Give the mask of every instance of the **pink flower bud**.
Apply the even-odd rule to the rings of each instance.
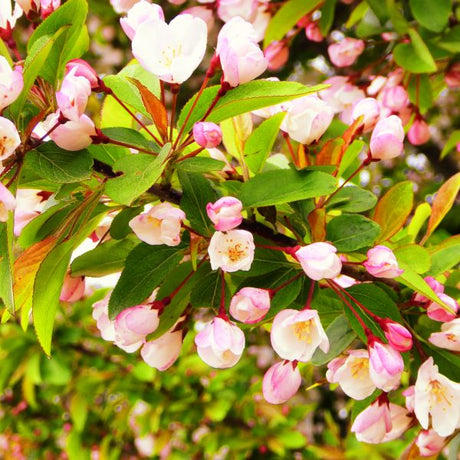
[[[318,347],[326,353],[329,349],[329,340],[321,324],[317,310],[305,310],[299,311],[291,309],[285,309],[277,314],[274,318],[270,334],[272,347],[281,358],[292,361],[296,360],[303,362],[309,361]]]
[[[61,0],[42,0],[40,1],[41,5],[41,18],[44,19],[46,18],[58,8],[61,4]]]
[[[138,238],[148,244],[153,245],[158,245],[165,244],[169,246],[177,246],[180,242],[181,223],[186,217],[184,212],[181,209],[173,207],[170,203],[162,203],[152,207],[146,212],[142,213],[131,220],[129,224]]]
[[[441,325],[441,332],[433,333],[429,336],[429,341],[438,347],[450,350],[457,352],[460,352],[460,318],[456,318]]]
[[[71,303],[79,300],[83,297],[85,289],[85,279],[83,276],[73,277],[68,273],[66,275],[59,299],[62,301]]]
[[[296,394],[301,384],[301,376],[297,366],[291,362],[283,361],[275,364],[270,367],[265,374],[263,380],[263,395],[266,401],[272,404],[282,404]]]
[[[243,217],[241,213],[243,206],[239,199],[232,197],[222,197],[214,203],[208,203],[206,207],[208,216],[215,226],[216,230],[221,231],[227,231],[233,229],[242,223]]]
[[[369,368],[370,376],[376,387],[381,389],[386,392],[396,389],[400,384],[401,375],[404,369],[404,363],[401,354],[390,345],[384,344],[377,339],[373,337],[369,339],[369,346],[368,346],[370,361]]]
[[[60,89],[56,94],[57,105],[63,116],[72,121],[78,121],[85,110],[91,91],[91,85],[89,81],[86,77],[81,77],[74,75],[78,68],[74,68],[65,76]]]
[[[20,145],[21,141],[17,130],[15,125],[8,119],[0,116],[0,162],[3,161],[14,153],[17,147]]]
[[[337,249],[332,244],[323,242],[317,242],[298,249],[295,254],[304,271],[311,280],[319,280],[324,278],[329,279],[337,277],[339,275],[342,268],[342,264],[340,258],[336,255]]]
[[[451,297],[443,293],[438,293],[439,299],[449,306],[454,313],[449,312],[442,306],[436,302],[432,302],[428,305],[427,309],[427,313],[428,317],[436,321],[445,322],[451,321],[456,318],[456,314],[459,307],[457,302]]]
[[[120,19],[120,23],[124,31],[129,38],[133,40],[137,30],[140,26],[142,24],[149,21],[164,21],[165,19],[163,11],[159,5],[151,3],[145,0],[141,0],[130,9],[126,17]]]
[[[425,281],[431,288],[436,294],[444,293],[444,286],[434,278],[429,276],[424,278]],[[417,294],[414,297],[414,301],[417,302],[424,303],[431,302],[431,300],[419,293],[415,293]]]
[[[130,353],[138,349],[145,343],[145,339],[147,335],[155,331],[159,325],[158,310],[152,310],[149,305],[140,305],[128,308],[119,313],[115,319],[114,325],[115,335],[115,344],[127,352]]]
[[[258,4],[258,0],[219,0],[217,9],[217,13],[220,19],[225,22],[229,22],[233,18],[240,17],[246,21],[252,22],[255,17],[257,9]]]
[[[69,61],[66,65],[66,73],[69,73],[73,71],[73,75],[76,77],[82,77],[86,78],[89,82],[92,89],[98,88],[99,84],[99,78],[96,72],[89,63],[82,59],[74,59]]]
[[[320,42],[324,40],[324,38],[320,30],[319,26],[317,22],[310,22],[310,23],[306,25],[305,30],[306,38],[311,41],[316,42]]]
[[[6,107],[15,101],[23,89],[23,76],[21,67],[17,67],[13,70],[4,56],[0,56],[0,112]]]
[[[350,66],[355,63],[356,60],[359,56],[364,51],[365,45],[364,41],[347,37],[337,43],[329,45],[328,49],[328,53],[331,61],[335,66],[340,67],[345,67]]]
[[[97,327],[99,330],[103,339],[107,341],[115,341],[115,336],[114,321],[110,320],[108,316],[108,304],[110,296],[109,292],[102,300],[97,302],[93,304],[93,309],[92,316],[96,321]]]
[[[409,100],[407,92],[404,87],[400,85],[393,86],[384,88],[381,94],[382,100],[383,105],[392,111],[396,112],[401,110],[402,108],[406,106]]]
[[[268,61],[268,69],[271,71],[276,71],[282,68],[286,63],[289,57],[289,48],[284,40],[279,41],[274,41],[269,44],[263,53]]]
[[[363,264],[366,269],[372,276],[384,278],[394,278],[399,276],[405,271],[399,268],[397,260],[391,249],[381,245],[378,245],[367,252],[367,259]]]
[[[240,17],[234,17],[225,24],[219,33],[217,44],[216,53],[219,57],[223,74],[223,80],[233,87],[250,81],[256,78],[266,70],[269,62],[255,40],[256,36],[256,32],[251,24],[245,21]]]
[[[447,85],[452,88],[456,88],[460,87],[460,62],[454,62],[450,67],[445,75],[445,80]]]
[[[376,99],[368,97],[361,100],[356,103],[353,108],[352,115],[353,120],[355,120],[362,116],[364,118],[362,119],[364,133],[365,132],[372,130],[377,122],[380,115],[380,107]]]
[[[245,346],[245,337],[242,331],[234,324],[217,316],[211,323],[207,324],[203,330],[196,335],[195,339],[195,343],[197,347],[197,351],[201,359],[210,366],[216,368],[226,368],[233,367],[240,359]]]
[[[401,120],[397,115],[392,115],[387,118],[382,119],[378,121],[372,133],[370,141],[370,149],[373,159],[384,160],[394,158],[400,155],[403,151],[404,130],[403,129]]]
[[[221,142],[222,138],[222,131],[219,125],[211,122],[196,122],[193,127],[193,134],[195,142],[202,147],[207,148],[214,148],[218,146]]]
[[[9,212],[14,210],[16,207],[16,202],[15,198],[7,188],[0,181],[0,222],[6,222],[8,219]]]
[[[161,371],[165,370],[172,366],[177,359],[180,353],[182,345],[182,331],[176,331],[174,332],[168,332],[155,340],[146,342],[141,349],[141,354],[142,358],[148,365]]]
[[[416,119],[413,123],[407,134],[408,139],[411,144],[416,146],[424,144],[429,141],[431,136],[428,124],[422,119]]]
[[[446,438],[438,435],[432,428],[428,430],[422,430],[417,437],[415,441],[415,445],[416,444],[422,457],[431,457],[439,454],[445,445],[446,443]]]
[[[230,272],[234,272],[240,270],[246,271],[250,270],[254,256],[255,247],[252,234],[244,230],[231,230],[225,233],[219,231],[215,232],[210,241],[208,252],[212,270],[216,270],[220,267],[223,271]]]
[[[409,351],[412,347],[412,335],[405,327],[398,323],[394,322],[390,320],[384,321],[384,330],[385,336],[390,344],[394,349],[398,351],[403,352]]]
[[[239,321],[248,324],[256,323],[265,317],[270,308],[270,293],[268,290],[264,289],[245,287],[233,296],[230,305],[230,312],[233,317]]]
[[[96,136],[96,130],[93,121],[88,116],[83,114],[79,118],[78,120],[71,120],[61,124],[48,135],[60,148],[70,151],[76,151],[81,150],[91,145],[92,141],[91,136]],[[50,130],[57,122],[60,117],[56,114],[52,114],[47,117],[44,124]]]

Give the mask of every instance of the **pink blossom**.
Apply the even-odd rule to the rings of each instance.
[[[74,68],[65,76],[60,89],[56,94],[57,105],[63,116],[70,120],[78,122],[83,114],[85,110],[91,91],[91,85],[88,79],[84,77],[75,75],[77,68]]]
[[[246,271],[250,270],[254,256],[255,247],[252,234],[244,230],[231,230],[225,233],[217,230],[211,238],[208,250],[212,270],[216,270],[220,267],[223,271],[230,272],[234,272],[240,270]]]
[[[360,282],[351,277],[343,274],[340,274],[340,275],[334,278],[333,277],[333,281],[341,287],[343,288],[347,288],[359,283]]]
[[[406,106],[409,100],[407,92],[403,86],[399,85],[393,86],[388,86],[383,89],[380,95],[383,105],[387,108],[394,112],[398,112]]]
[[[115,11],[116,12],[120,14],[121,13],[126,13],[140,0],[110,0],[110,2]]]
[[[367,271],[373,276],[383,278],[394,278],[400,276],[404,270],[399,269],[397,260],[391,249],[381,245],[378,245],[367,251],[367,259],[363,264]]]
[[[93,304],[93,309],[92,316],[96,321],[97,327],[99,330],[103,339],[107,341],[115,341],[115,336],[114,321],[110,320],[108,314],[108,305],[110,297],[110,293],[108,293],[103,299]]]
[[[289,57],[289,48],[284,40],[279,41],[274,41],[269,44],[266,48],[264,52],[265,57],[268,61],[268,69],[271,71],[276,71],[282,68],[286,63]]]
[[[445,81],[447,85],[451,88],[456,88],[460,87],[460,62],[456,62],[452,64],[448,70],[445,75]]]
[[[433,358],[429,357],[419,368],[415,387],[414,412],[423,429],[427,429],[429,425],[429,418],[431,415],[431,424],[434,431],[440,436],[450,436],[460,425],[460,406],[458,403],[460,396],[460,384],[452,381],[443,375],[439,373],[438,366],[434,364]]]
[[[42,212],[45,204],[39,190],[31,189],[19,189],[16,193],[16,206],[14,214],[14,235],[18,237],[25,226]]]
[[[397,115],[392,115],[387,118],[382,119],[378,121],[372,133],[370,141],[370,149],[373,159],[380,160],[384,160],[394,158],[400,155],[403,151],[404,130],[403,129],[401,120]]]
[[[216,316],[211,322],[207,324],[203,330],[196,335],[195,342],[199,356],[208,365],[215,368],[226,368],[233,367],[240,359],[245,346],[245,337],[242,331],[233,323]]]
[[[186,218],[185,214],[181,209],[173,207],[171,204],[165,202],[152,207],[147,211],[133,218],[129,223],[129,225],[140,240],[151,245],[158,245],[165,244],[169,246],[177,246],[180,242],[181,223]]]
[[[331,61],[335,66],[340,67],[345,67],[350,66],[355,63],[356,60],[363,51],[364,51],[365,45],[364,41],[347,37],[337,43],[329,45],[328,49],[328,53]]]
[[[337,277],[339,275],[342,268],[342,263],[340,259],[336,254],[337,250],[332,244],[323,242],[317,242],[298,249],[295,254],[304,271],[311,280],[319,280],[324,278],[329,279]]]
[[[132,43],[132,50],[134,55],[143,67],[157,76],[164,82],[181,84],[189,78],[201,62],[206,51],[207,35],[206,23],[202,19],[189,15],[183,14],[177,16],[168,24],[158,20],[150,20],[139,25]]]
[[[141,347],[146,342],[145,337],[156,330],[159,324],[158,310],[153,309],[148,305],[139,305],[125,309],[119,313],[115,319],[114,325],[115,335],[114,343],[127,352],[130,353]]]
[[[149,2],[145,0],[141,0],[134,5],[128,12],[127,16],[120,19],[120,23],[127,36],[132,40],[141,24],[151,21],[160,21],[164,22],[165,18],[161,6]]]
[[[81,150],[92,144],[92,136],[96,136],[96,130],[93,122],[87,115],[83,114],[77,120],[71,120],[61,124],[48,135],[60,148],[70,151],[76,151]],[[50,114],[43,123],[47,130],[51,129],[58,121],[59,117],[57,114]]]
[[[416,146],[424,144],[429,141],[431,136],[428,124],[424,120],[420,118],[415,120],[412,125],[407,134],[408,139],[411,144]]]
[[[258,1],[256,0],[218,0],[217,14],[222,21],[227,22],[231,20],[236,17],[240,17],[244,20],[250,22],[254,19],[257,11]]]
[[[40,0],[41,8],[41,16],[43,20],[47,17],[57,9],[61,4],[61,0]]]
[[[218,146],[221,142],[222,138],[222,131],[219,125],[211,122],[196,122],[193,127],[193,134],[195,142],[202,147],[207,148],[214,148]]]
[[[451,321],[456,318],[456,316],[459,306],[455,299],[443,293],[437,293],[439,299],[450,308],[453,312],[447,311],[445,307],[436,302],[432,302],[428,305],[427,309],[427,313],[428,317],[436,321],[445,322]]]
[[[17,19],[23,15],[23,11],[18,2],[12,2],[7,0],[1,2],[0,11],[0,29],[10,30],[14,29]],[[14,3],[14,9],[12,4]]]
[[[73,75],[76,77],[82,77],[86,78],[89,82],[92,89],[95,89],[99,87],[99,78],[96,72],[89,63],[82,59],[74,59],[67,62],[66,67],[66,73],[69,73],[73,71]]]
[[[451,321],[442,324],[441,328],[441,332],[433,333],[429,336],[429,341],[438,347],[458,352],[460,352],[460,318],[456,318]]]
[[[318,141],[327,129],[332,121],[334,115],[334,111],[328,104],[323,101],[315,94],[296,99],[287,106],[287,112],[280,128],[289,134],[292,139],[303,144],[310,144],[313,142]]]
[[[213,29],[215,25],[215,21],[213,11],[204,6],[194,6],[184,10],[179,14],[188,14],[194,17],[200,18],[206,23],[207,27],[208,33]]]
[[[85,290],[85,278],[82,276],[73,277],[67,272],[64,282],[60,295],[60,300],[66,302],[75,302],[79,300],[83,297]]]
[[[0,222],[5,222],[8,220],[9,212],[14,210],[16,206],[16,202],[15,198],[11,192],[0,181]]]
[[[38,12],[40,8],[40,0],[16,0],[16,1],[20,6],[27,16],[31,11],[35,12]]]
[[[18,132],[15,125],[8,119],[0,116],[0,162],[3,161],[13,154],[21,142]]]
[[[428,430],[422,430],[416,438],[415,443],[417,446],[422,457],[431,457],[439,454],[443,448],[446,444],[446,438],[438,435],[432,428]]]
[[[368,97],[357,102],[353,107],[352,116],[353,120],[363,117],[362,121],[364,133],[373,129],[380,115],[380,107],[376,99]]]
[[[311,22],[305,26],[305,34],[307,39],[314,42],[321,42],[325,39],[324,38],[320,30],[319,26],[317,22]]]
[[[232,297],[230,305],[230,314],[239,321],[249,324],[256,323],[264,318],[270,308],[270,290],[248,287],[244,287]]]
[[[172,366],[177,359],[180,353],[182,345],[182,331],[178,331],[172,332],[170,331],[155,340],[146,342],[141,349],[141,354],[142,358],[148,365],[161,371],[165,370]]]
[[[416,386],[412,385],[402,392],[402,395],[405,396],[405,404],[408,411],[412,413],[414,412],[415,391],[415,387]]]
[[[338,383],[344,393],[354,399],[359,400],[365,399],[373,393],[376,387],[370,377],[369,370],[369,354],[367,350],[361,349],[357,350],[352,350],[348,351],[348,356],[336,358],[328,363],[326,375],[327,380],[331,383]]]
[[[23,76],[21,67],[17,67],[13,70],[4,56],[0,56],[0,112],[6,107],[15,101],[23,89]]]
[[[377,339],[374,338],[370,339],[368,348],[369,352],[369,371],[371,380],[373,381],[376,387],[381,389],[386,392],[396,389],[400,384],[401,376],[404,369],[404,362],[400,353],[389,345],[384,344]]]
[[[271,19],[272,15],[264,3],[264,0],[262,0],[259,4],[258,9],[257,7],[255,18],[251,22],[253,27],[255,31],[255,39],[258,43],[263,40],[265,36],[266,30]]]
[[[256,78],[265,71],[268,65],[268,61],[256,41],[256,32],[251,24],[245,21],[240,17],[234,17],[224,25],[219,33],[217,44],[216,53],[219,57],[222,69],[224,81],[232,87],[248,82]]]
[[[424,278],[425,281],[433,291],[437,294],[444,293],[444,285],[431,276],[428,276]],[[431,302],[431,300],[419,293],[415,293],[417,294],[414,297],[414,301],[417,302],[424,303]]]
[[[242,223],[243,217],[241,213],[243,206],[239,199],[227,196],[221,198],[214,203],[207,203],[206,209],[208,216],[215,226],[216,230],[221,231],[227,231],[233,229]]]
[[[266,372],[263,379],[263,395],[266,401],[272,404],[282,404],[296,394],[301,384],[301,376],[297,366],[288,361],[283,361],[272,365]]]
[[[401,352],[405,352],[409,351],[412,347],[412,336],[408,329],[398,323],[389,320],[384,321],[384,330],[385,336],[391,346],[396,350]]]
[[[270,335],[272,347],[281,358],[292,361],[295,360],[305,362],[309,361],[318,347],[326,353],[329,349],[329,340],[321,324],[317,310],[305,310],[299,311],[291,309],[285,309],[277,314],[273,321]]]

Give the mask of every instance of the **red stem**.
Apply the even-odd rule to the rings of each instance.
[[[272,297],[281,290],[285,287],[293,282],[301,276],[304,274],[302,273],[298,273],[298,274],[291,278],[286,281],[280,285],[275,288],[271,289],[269,289],[270,293],[271,298]]]
[[[316,282],[315,280],[311,280],[311,283],[309,289],[308,295],[304,309],[304,310],[312,308],[311,307],[311,301],[313,297]]]

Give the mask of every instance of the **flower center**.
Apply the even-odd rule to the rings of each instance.
[[[161,52],[162,58],[162,64],[166,67],[171,67],[174,60],[182,54],[182,45],[180,45],[176,48],[170,47],[168,47]]]
[[[227,248],[227,255],[229,259],[231,262],[235,262],[243,258],[247,255],[247,252],[248,246],[243,244],[244,243],[234,243],[233,240],[230,240],[230,244]]]
[[[450,406],[452,405],[449,399],[449,395],[447,393],[446,395],[446,390],[444,386],[438,381],[434,380],[430,382],[431,390],[431,392],[435,399],[436,403],[438,403],[438,404],[443,402]]]
[[[306,341],[307,343],[311,343],[311,333],[310,335],[311,320],[306,320],[308,321],[302,321],[295,324],[293,328],[296,336],[299,340]]]
[[[358,358],[353,361],[353,362],[351,366],[351,374],[353,378],[358,379],[364,379],[366,374],[365,374],[369,367],[369,360],[366,358]]]

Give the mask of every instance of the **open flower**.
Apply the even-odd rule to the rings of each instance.
[[[433,430],[440,436],[450,436],[460,425],[460,406],[458,402],[460,399],[460,384],[456,383],[439,373],[438,366],[434,364],[433,358],[429,357],[419,368],[417,378],[415,385],[414,408],[415,415],[424,429],[428,429],[430,416]]]
[[[285,309],[276,315],[273,321],[270,335],[272,347],[281,358],[292,361],[296,360],[303,362],[309,361],[318,347],[326,353],[329,349],[329,340],[321,324],[317,310],[305,310],[299,311],[291,309]]]
[[[460,352],[460,318],[456,318],[449,322],[442,324],[441,328],[441,332],[432,333],[429,338],[429,341],[438,347],[451,350],[453,351]]]
[[[22,68],[18,67],[13,70],[4,56],[0,56],[0,111],[15,101],[23,89],[23,79]]]
[[[16,206],[16,202],[15,198],[8,189],[0,181],[0,222],[6,222],[8,219],[8,213],[14,210]]]
[[[13,154],[16,149],[20,144],[20,138],[17,130],[15,125],[8,119],[0,116],[0,162],[4,160]]]
[[[216,270],[220,267],[223,271],[230,272],[234,272],[240,270],[246,271],[250,270],[254,256],[255,247],[252,234],[244,230],[231,230],[227,232],[215,232],[210,241],[208,252],[212,270]]]
[[[202,19],[185,14],[176,17],[168,24],[157,19],[144,22],[138,27],[132,42],[133,53],[141,65],[147,70],[158,76],[162,81],[179,84],[187,80],[198,66],[203,58],[206,49],[207,37],[207,29],[206,24]]]
[[[272,404],[282,404],[288,400],[297,393],[301,383],[301,376],[297,366],[291,362],[287,361],[283,361],[275,364],[270,367],[265,374],[263,380],[263,395],[266,401]]]
[[[174,207],[168,203],[162,203],[151,208],[146,212],[134,217],[129,223],[129,225],[139,239],[151,245],[156,245],[165,244],[169,246],[177,246],[180,242],[181,223],[185,218],[185,213],[180,209]]]
[[[298,249],[295,254],[307,276],[313,280],[319,280],[325,278],[330,279],[336,277],[341,273],[342,265],[340,258],[336,255],[337,249],[332,244],[323,242],[317,242]]]
[[[384,278],[394,278],[399,276],[405,271],[399,268],[397,260],[391,249],[381,245],[378,245],[367,252],[367,259],[363,264],[366,269],[372,276]]]
[[[270,291],[263,289],[248,287],[244,287],[232,297],[230,305],[230,314],[239,321],[249,324],[255,323],[263,319],[270,309]]]
[[[232,197],[222,197],[214,203],[207,203],[206,209],[208,216],[215,226],[216,230],[221,231],[227,231],[233,229],[242,223],[243,217],[241,213],[243,206],[239,199]]]
[[[210,366],[216,368],[226,368],[233,367],[240,359],[245,346],[245,337],[242,331],[234,324],[217,316],[200,332],[195,336],[195,343],[197,347],[197,351],[201,359]]]

